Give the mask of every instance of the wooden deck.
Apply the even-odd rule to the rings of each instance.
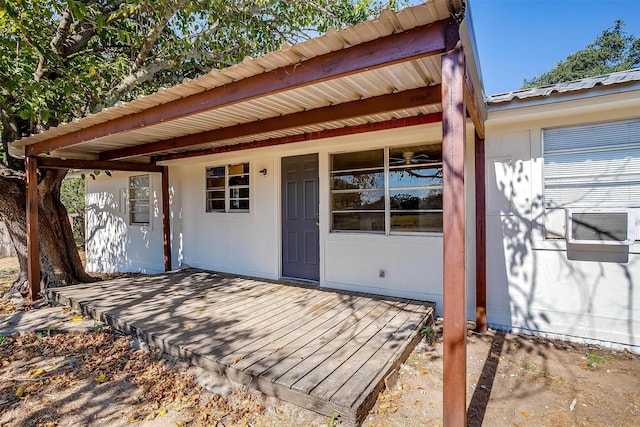
[[[433,321],[434,309],[432,303],[329,290],[305,286],[190,269],[154,276],[143,276],[48,290],[50,297],[89,314],[116,329],[133,335],[166,352],[265,393],[328,416],[338,411],[347,424],[361,424],[384,384],[384,378],[406,358],[419,339],[419,328]]]

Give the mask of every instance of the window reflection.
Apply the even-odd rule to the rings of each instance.
[[[442,145],[438,143],[336,154],[331,157],[331,191],[332,231],[402,232],[442,232]],[[389,218],[389,223],[385,224],[385,218]]]

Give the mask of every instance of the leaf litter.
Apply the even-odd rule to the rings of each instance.
[[[260,397],[239,388],[233,389],[227,398],[210,393],[195,383],[194,376],[161,356],[160,352],[136,350],[129,346],[130,338],[114,333],[106,328],[101,332],[74,332],[40,336],[32,332],[17,336],[5,338],[0,346],[0,405],[0,425],[32,425],[53,426],[67,419],[82,424],[113,425],[116,419],[93,421],[83,413],[88,409],[80,405],[75,409],[67,396],[83,392],[101,396],[100,388],[115,386],[118,390],[110,394],[112,398],[103,402],[104,406],[122,406],[121,411],[128,411],[128,416],[117,418],[132,423],[163,417],[161,424],[202,426],[207,425],[273,425],[259,417],[266,411]],[[12,377],[16,381],[4,381]]]

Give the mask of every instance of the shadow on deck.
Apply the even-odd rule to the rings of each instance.
[[[326,289],[199,270],[190,269],[153,276],[145,276],[49,289],[49,297],[102,321],[115,329],[134,336],[165,352],[252,388],[328,416],[337,411],[347,424],[360,424],[374,403],[387,375],[404,361],[420,338],[419,329],[433,322],[434,308],[432,303]]]

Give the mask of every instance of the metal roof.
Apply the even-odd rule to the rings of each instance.
[[[440,55],[433,55],[311,84],[238,102],[163,122],[96,138],[75,146],[51,152],[51,157],[95,159],[102,152],[249,123],[303,111],[439,84],[441,77]],[[446,0],[431,0],[424,4],[394,12],[384,11],[379,18],[340,31],[330,30],[324,35],[256,58],[247,58],[239,64],[220,70],[212,70],[209,74],[125,103],[121,103],[88,116],[13,142],[10,146],[11,155],[23,156],[26,146],[79,131],[157,106],[284,67],[302,63],[306,60],[449,18]],[[432,113],[440,111],[440,104],[434,105],[295,128],[204,144],[190,149],[200,149],[290,135]],[[147,162],[150,156],[139,156],[128,160]],[[183,149],[153,153],[156,155],[188,150]],[[478,83],[480,78],[475,74],[470,77]],[[476,53],[471,48],[471,57]],[[475,83],[480,91],[481,84]]]
[[[609,86],[640,81],[640,69],[634,69],[625,71],[612,73],[604,75],[550,85],[524,89],[488,96],[486,98],[487,103],[492,104],[508,103],[508,102],[533,98],[549,97],[558,94],[581,91],[591,89],[597,86]]]

